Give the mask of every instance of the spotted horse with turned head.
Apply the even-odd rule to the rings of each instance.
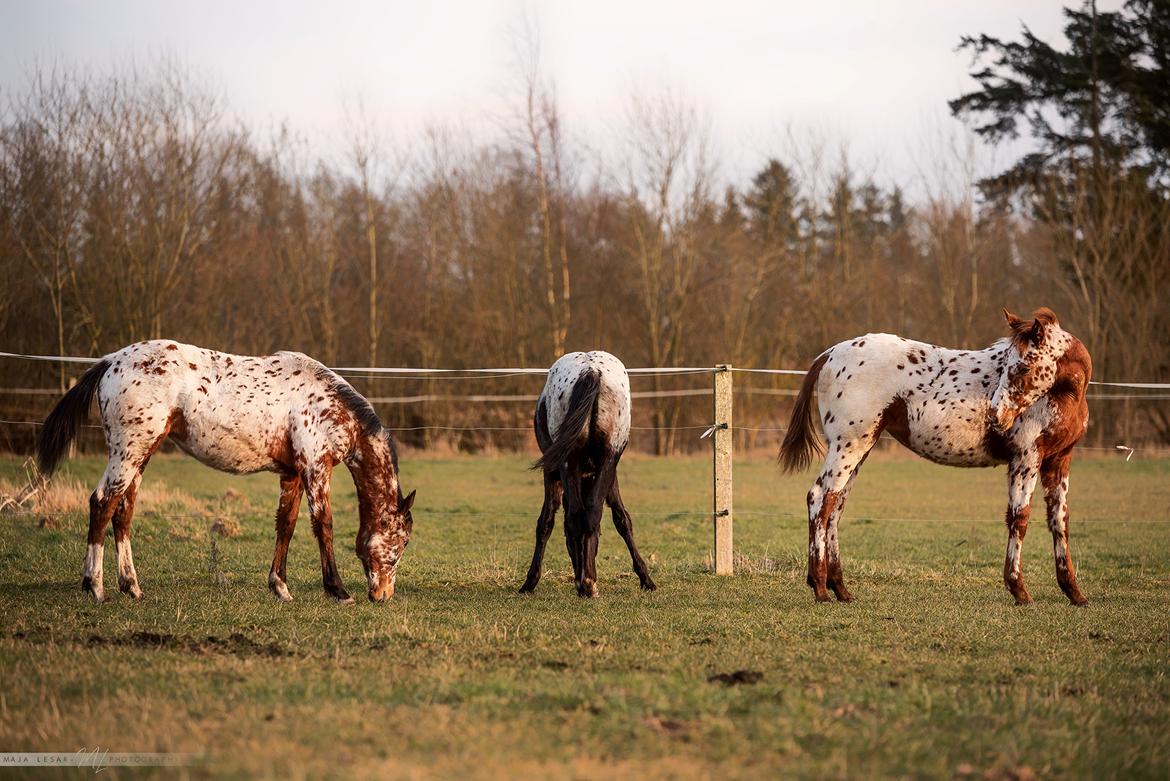
[[[1073,450],[1086,430],[1088,418],[1086,392],[1091,376],[1091,359],[1083,343],[1061,327],[1053,311],[1043,307],[1024,320],[1003,310],[1011,334],[982,350],[955,350],[884,334],[868,334],[830,347],[813,362],[799,392],[779,457],[786,472],[807,468],[815,452],[825,456],[821,471],[807,497],[809,536],[807,581],[817,601],[828,601],[830,589],[841,602],[853,599],[843,580],[837,526],[858,470],[883,432],[924,458],[949,466],[972,467],[1008,464],[1007,549],[1003,581],[1017,604],[1032,603],[1022,575],[1022,546],[1029,525],[1031,499],[1038,477],[1043,488],[1058,584],[1073,605],[1084,605],[1087,601],[1078,584],[1069,548],[1068,476]],[[812,398],[816,393],[826,444],[816,436]]]

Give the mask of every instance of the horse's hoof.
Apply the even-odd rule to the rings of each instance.
[[[83,576],[81,583],[81,589],[91,595],[94,600],[99,603],[103,602],[107,599],[104,588],[98,583],[94,581],[88,576]]]
[[[845,587],[843,583],[835,582],[829,582],[829,588],[838,601],[847,603],[853,601],[853,597],[849,590]]]
[[[1025,594],[1024,596],[1015,596],[1015,606],[1028,606],[1033,604],[1033,599],[1029,595]]]
[[[827,591],[822,593],[814,593],[814,598],[817,603],[827,603],[832,601],[832,598]]]
[[[641,589],[644,591],[653,591],[657,590],[657,585],[650,579],[648,578],[641,582]]]
[[[120,584],[120,591],[125,594],[126,594],[135,600],[140,600],[144,598],[144,593],[136,582],[124,585]]]
[[[1087,607],[1089,603],[1088,599],[1082,595],[1077,595],[1074,597],[1070,597],[1070,602],[1073,606],[1078,607]]]
[[[535,591],[536,585],[526,583],[518,589],[518,593],[523,594],[531,594]]]
[[[336,601],[341,605],[351,605],[355,604],[355,599],[347,594],[335,596]]]
[[[274,598],[281,602],[291,602],[293,599],[284,581],[273,573],[269,576],[269,588]]]

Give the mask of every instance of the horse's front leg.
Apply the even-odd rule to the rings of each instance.
[[[589,598],[598,596],[596,561],[602,515],[616,472],[616,468],[620,454],[606,449],[593,477],[584,487],[582,494],[583,502],[582,525],[579,529],[580,535],[580,573],[577,583],[578,596]]]
[[[1009,504],[1005,518],[1008,531],[1008,539],[1004,570],[1004,583],[1018,605],[1032,604],[1032,600],[1025,586],[1022,574],[1022,547],[1029,521],[1031,500],[1039,470],[1038,455],[1033,451],[1019,455],[1009,463]]]
[[[335,560],[333,548],[333,534],[331,505],[330,470],[318,470],[303,479],[309,503],[313,530],[318,542],[320,552],[323,584],[325,592],[342,604],[351,604],[355,601],[344,589]]]
[[[1069,511],[1067,502],[1069,469],[1071,458],[1070,451],[1044,461],[1041,466],[1040,476],[1044,491],[1048,526],[1053,538],[1053,546],[1057,581],[1062,590],[1073,605],[1084,606],[1088,601],[1079,588],[1070,552],[1068,531]]]
[[[575,462],[559,469],[563,494],[562,500],[564,512],[563,526],[566,542],[566,547],[572,564],[575,584],[580,584],[582,576],[583,558],[582,542],[586,526],[581,474],[579,464]]]
[[[293,601],[287,587],[286,570],[287,553],[297,520],[302,492],[302,482],[298,475],[282,475],[280,479],[281,492],[275,519],[276,540],[273,560],[268,579],[270,589],[276,598],[285,602]]]

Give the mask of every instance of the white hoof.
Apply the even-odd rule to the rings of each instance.
[[[82,585],[82,589],[90,594],[96,602],[100,603],[106,601],[107,597],[103,586],[99,583],[94,581],[89,578],[83,578]]]
[[[278,601],[287,603],[294,600],[287,588],[286,583],[273,573],[270,573],[269,582],[270,589],[273,595]]]

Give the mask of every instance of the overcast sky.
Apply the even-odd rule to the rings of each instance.
[[[0,89],[19,89],[37,60],[100,68],[163,54],[175,57],[224,94],[232,111],[259,129],[286,119],[325,155],[340,149],[346,106],[360,97],[389,136],[404,142],[428,123],[454,123],[480,135],[494,132],[514,80],[512,36],[528,11],[538,19],[545,71],[555,79],[568,131],[601,147],[622,123],[624,102],[632,91],[669,85],[709,114],[725,177],[749,176],[769,154],[782,153],[784,128],[846,140],[856,161],[882,178],[906,184],[915,174],[927,141],[957,127],[944,102],[971,87],[968,56],[954,51],[961,35],[983,33],[1017,38],[1022,22],[1046,40],[1060,41],[1061,3],[1050,0],[815,0],[811,2],[646,2],[639,0],[540,3],[499,0],[471,2],[310,2],[306,0],[189,2],[106,0],[0,0]]]

